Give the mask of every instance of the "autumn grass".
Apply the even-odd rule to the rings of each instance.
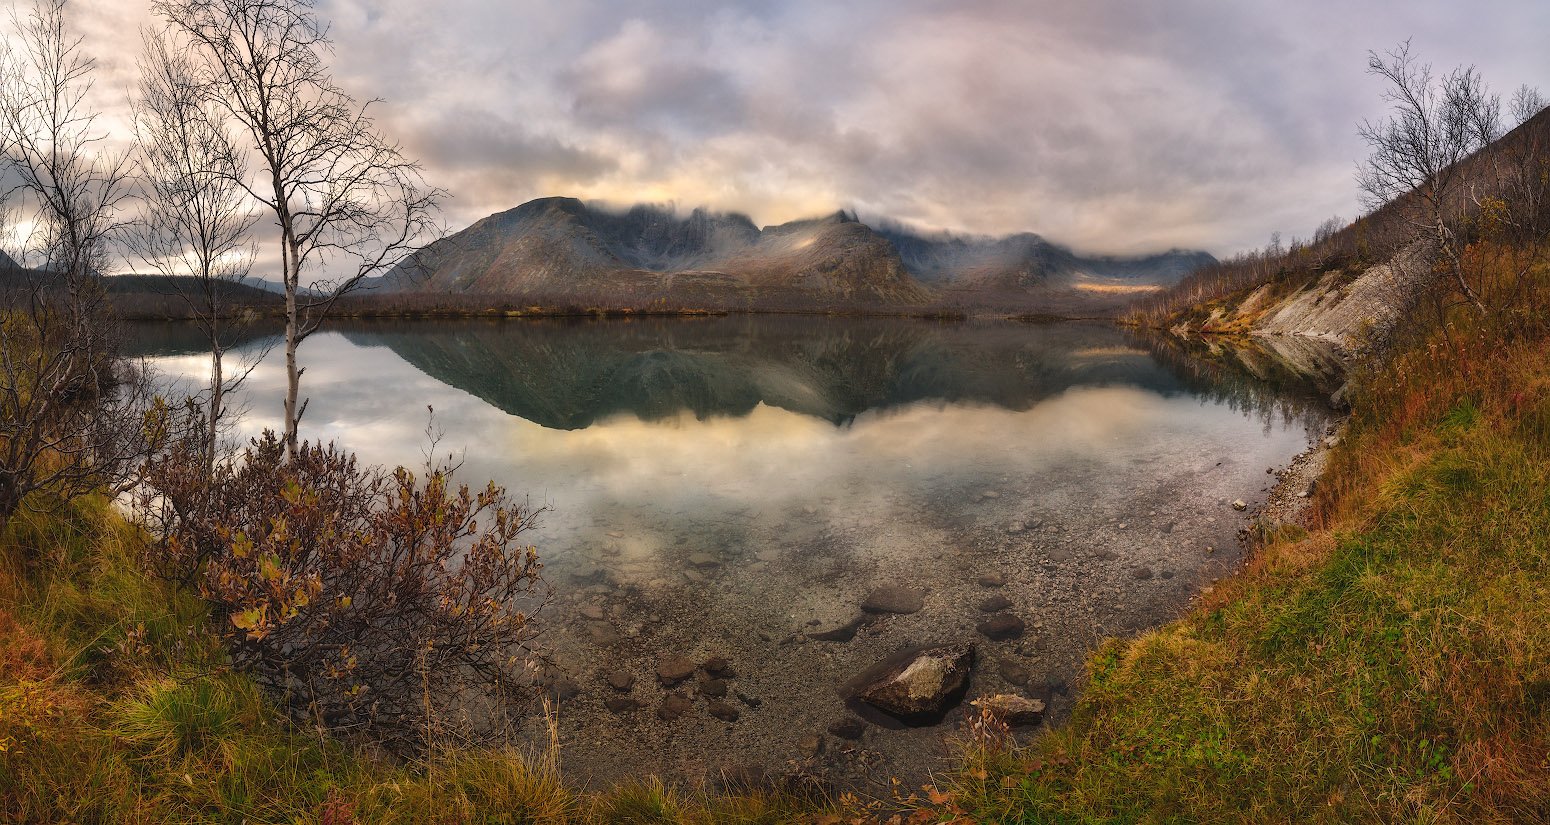
[[[293,726],[245,676],[229,671],[198,598],[138,573],[144,538],[103,500],[93,499],[24,511],[0,539],[0,821],[20,823],[445,823],[735,822],[770,823],[809,821],[818,812],[802,801],[762,792],[693,792],[645,782],[597,795],[567,789],[551,751],[449,749],[412,764],[386,761]]]
[[[1240,574],[1217,586],[1183,619],[1135,639],[1108,641],[1090,660],[1088,683],[1070,724],[1028,749],[977,755],[920,810],[920,819],[1010,822],[1550,822],[1550,328],[1538,322],[1462,311],[1450,316],[1447,336],[1438,327],[1360,378],[1347,435],[1331,454],[1311,531],[1293,531],[1265,547]],[[1542,288],[1550,279],[1542,263],[1534,274]]]

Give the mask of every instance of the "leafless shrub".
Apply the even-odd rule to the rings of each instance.
[[[118,489],[131,481],[144,447],[139,424],[146,397],[146,383],[139,371],[116,356],[117,337],[100,304],[100,293],[51,294],[36,286],[30,291],[13,290],[0,310],[0,530],[32,494],[42,492],[69,499],[102,488]]]

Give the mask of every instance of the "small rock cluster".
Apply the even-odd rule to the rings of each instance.
[[[694,702],[686,683],[694,679],[693,694],[707,699],[706,711],[713,717],[727,723],[737,722],[741,715],[739,708],[727,700],[731,693],[745,706],[755,709],[763,703],[757,698],[731,689],[730,682],[737,675],[729,660],[720,656],[712,656],[698,663],[682,655],[659,662],[655,672],[657,682],[666,692],[656,714],[663,722],[674,722],[692,710]],[[618,694],[631,694],[637,683],[636,675],[620,667],[601,673],[602,680]],[[638,710],[645,706],[639,699],[628,695],[616,695],[604,700],[604,706],[613,713],[624,714]]]

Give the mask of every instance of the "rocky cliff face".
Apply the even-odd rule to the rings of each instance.
[[[1266,283],[1245,292],[1215,301],[1179,316],[1170,324],[1176,333],[1221,332],[1313,339],[1329,343],[1346,353],[1361,353],[1384,343],[1432,279],[1430,261],[1418,246],[1400,251],[1385,263],[1360,269],[1338,269],[1309,276],[1303,283],[1290,286],[1283,282]]]
[[[502,295],[542,300],[703,303],[774,308],[884,305],[992,307],[1015,311],[1059,311],[1077,307],[1117,307],[1136,293],[1172,284],[1197,265],[1215,260],[1205,253],[1177,251],[1141,258],[1082,257],[1030,233],[997,238],[921,234],[886,222],[875,228],[842,211],[825,217],[760,228],[745,216],[696,209],[685,216],[653,205],[614,212],[569,198],[544,198],[489,217],[425,249],[386,279],[389,289]]]

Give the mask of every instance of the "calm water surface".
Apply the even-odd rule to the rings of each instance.
[[[613,779],[644,769],[694,777],[735,763],[771,767],[799,757],[798,740],[848,713],[833,687],[877,658],[912,644],[975,638],[980,574],[1000,571],[1010,579],[1003,591],[1030,625],[1023,640],[981,643],[974,693],[1017,689],[1045,697],[1062,714],[1086,651],[1102,636],[1134,631],[1173,616],[1201,586],[1233,567],[1242,519],[1226,502],[1261,500],[1273,468],[1302,450],[1326,414],[1311,388],[1257,381],[1106,326],[765,317],[689,320],[340,323],[303,346],[304,437],[336,441],[372,463],[423,464],[428,407],[434,407],[441,448],[462,455],[464,481],[494,480],[548,510],[535,537],[556,590],[549,639],[565,677],[581,690],[562,722],[568,765],[587,778]],[[656,661],[677,652],[731,655],[740,674],[733,686],[750,698],[735,726],[696,713],[669,726],[650,713],[663,694],[650,680]],[[847,752],[839,741],[811,761],[847,782],[875,771],[912,776],[937,765],[941,735],[881,726]],[[844,644],[808,641],[806,631],[847,621],[871,587],[894,582],[928,591],[926,609],[886,619]],[[174,325],[138,329],[137,346],[170,379],[202,380],[209,369],[195,334]],[[260,361],[244,389],[241,434],[279,427],[284,364],[275,350]],[[612,693],[596,674],[614,666],[638,672],[643,710],[617,718],[600,707]]]

